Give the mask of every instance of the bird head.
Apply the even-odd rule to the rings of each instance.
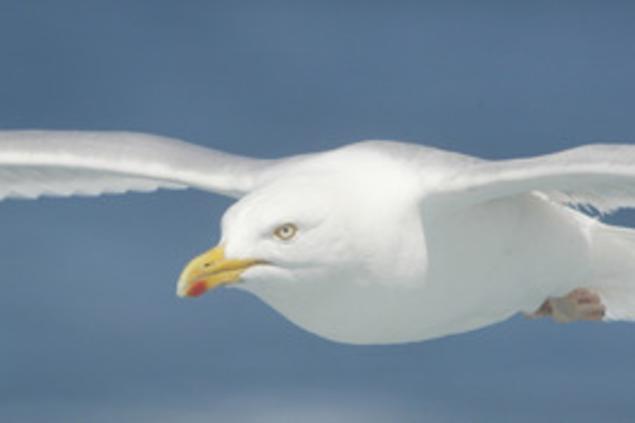
[[[220,286],[235,287],[249,289],[256,285],[287,284],[318,278],[327,278],[329,273],[339,273],[352,263],[344,258],[355,248],[349,233],[351,225],[344,213],[337,206],[336,190],[329,189],[322,183],[295,180],[268,186],[243,198],[226,211],[222,219],[221,230],[221,239],[218,245],[195,258],[185,267],[180,278],[177,292],[179,296],[195,297]]]

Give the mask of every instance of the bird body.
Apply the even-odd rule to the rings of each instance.
[[[176,290],[180,296],[197,296],[220,285],[252,292],[298,326],[339,343],[372,344],[412,342],[459,333],[496,323],[518,313],[545,309],[546,299],[562,297],[581,287],[592,292],[603,307],[598,318],[606,320],[632,320],[635,316],[634,252],[635,236],[632,230],[608,225],[576,208],[589,206],[603,213],[635,205],[635,147],[620,145],[589,146],[535,158],[501,161],[490,161],[413,144],[382,141],[367,141],[324,152],[273,160],[244,158],[166,138],[143,134],[112,132],[0,131],[0,198],[36,198],[42,195],[64,196],[191,188],[201,189],[238,198],[222,218],[220,244],[191,261],[183,271]]]
[[[331,214],[342,208],[351,216],[337,216],[333,221],[346,226],[332,231],[346,236],[339,243],[328,241],[330,251],[335,243],[342,246],[334,255],[343,259],[350,269],[338,269],[332,274],[321,274],[308,284],[291,284],[278,290],[279,279],[254,277],[250,282],[230,286],[252,292],[302,328],[334,341],[365,344],[413,342],[467,331],[502,321],[519,312],[532,312],[549,296],[558,296],[581,286],[592,286],[592,235],[607,227],[599,221],[534,193],[494,200],[440,213],[427,212],[422,178],[429,180],[429,192],[434,190],[436,181],[445,180],[455,168],[439,166],[440,151],[429,150],[435,157],[435,166],[422,173],[418,161],[402,160],[411,156],[382,154],[382,147],[407,149],[412,146],[381,142],[368,142],[302,159],[275,176],[280,181],[291,181],[289,187],[270,182],[244,204],[239,201],[235,207],[264,212],[253,203],[263,204],[272,198],[277,205],[286,201],[298,201],[306,208],[302,188],[312,194],[333,195],[327,202]],[[449,153],[444,160],[455,165],[463,157]],[[307,208],[318,211],[321,197]],[[231,233],[224,242],[232,249],[231,238],[240,239]],[[241,221],[256,221],[256,216],[242,216]],[[272,190],[283,196],[286,192],[291,198],[277,198]],[[235,251],[244,251],[245,245],[237,245]],[[354,257],[365,257],[364,262],[355,262]]]

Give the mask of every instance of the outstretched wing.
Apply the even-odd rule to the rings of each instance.
[[[465,161],[464,166],[456,170],[430,191],[425,200],[432,204],[440,202],[446,205],[457,206],[465,206],[534,191],[540,192],[555,201],[579,207],[594,209],[601,213],[608,213],[620,208],[635,207],[635,145],[589,145],[548,155],[525,159],[494,161]]]
[[[147,192],[162,188],[173,189],[196,188],[238,198],[252,189],[264,172],[274,161],[252,159],[224,153],[174,139],[147,134],[127,132],[51,131],[0,131],[0,199],[13,197],[24,198],[36,198],[40,196],[70,196],[75,195],[92,196],[110,193],[123,193],[129,191]]]

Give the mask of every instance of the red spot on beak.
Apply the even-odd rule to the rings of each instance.
[[[194,283],[192,285],[189,290],[188,289],[187,295],[193,297],[197,297],[201,295],[206,292],[207,288],[205,281],[201,280]]]

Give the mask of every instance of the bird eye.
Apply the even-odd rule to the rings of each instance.
[[[286,223],[276,228],[273,233],[275,237],[281,240],[289,240],[294,237],[298,229],[297,226],[291,223]]]

